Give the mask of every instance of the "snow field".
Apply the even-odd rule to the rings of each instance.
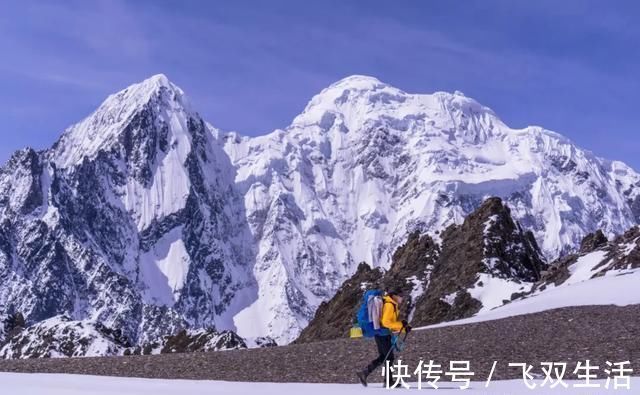
[[[418,389],[416,383],[410,384],[411,389],[387,389],[377,382],[366,388],[358,384],[318,384],[296,383],[263,383],[144,379],[67,375],[23,374],[0,373],[0,380],[4,393],[26,395],[171,395],[175,394],[186,395],[215,395],[219,394],[250,395],[287,395],[291,394],[322,395],[383,394],[389,391],[414,393]],[[598,388],[594,389],[574,388],[573,385],[580,382],[566,381],[570,388],[557,387],[553,389],[546,388],[529,390],[521,380],[496,381],[490,383],[489,388],[485,388],[485,382],[473,382],[469,389],[461,391],[456,383],[441,383],[442,387],[437,390],[429,390],[426,386],[421,389],[429,394],[485,394],[489,395],[520,394],[528,393],[536,395],[551,394],[583,394],[634,393],[635,388],[640,388],[640,377],[632,377],[631,382],[631,390]],[[594,382],[604,386],[605,379]],[[542,382],[537,380],[538,386]]]

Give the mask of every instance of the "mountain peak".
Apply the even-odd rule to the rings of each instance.
[[[375,77],[363,75],[356,75],[358,74],[349,76],[337,81],[329,86],[327,89],[333,89],[340,88],[344,89],[351,88],[361,90],[372,90],[381,87],[388,86]]]
[[[322,129],[326,129],[334,118],[333,114],[350,114],[357,118],[371,112],[370,109],[377,108],[380,112],[381,107],[390,108],[405,101],[408,95],[402,91],[373,77],[361,75],[353,75],[344,78],[332,84],[313,97],[309,102],[302,113],[294,119],[293,126],[319,125]]]
[[[463,124],[473,117],[482,117],[487,114],[499,121],[494,112],[458,90],[451,92],[436,92],[429,94],[419,94],[409,93],[370,76],[360,75],[351,75],[332,84],[313,97],[309,102],[302,113],[296,117],[292,123],[293,127],[303,128],[316,126],[325,131],[334,126],[344,131],[358,129],[368,122],[379,123],[392,122],[402,127],[406,126],[408,118],[423,118],[443,125],[448,122],[452,124],[441,128],[449,129]]]
[[[164,74],[156,74],[138,83],[132,85],[108,97],[97,110],[79,123],[68,128],[54,147],[56,162],[59,166],[66,167],[78,163],[86,156],[91,157],[117,140],[119,135],[129,124],[136,115],[144,111],[188,114],[191,113],[189,102],[181,88],[170,82]]]
[[[165,74],[159,73],[152,76],[138,83],[131,85],[128,89],[136,88],[140,91],[144,91],[153,92],[160,90],[162,88],[167,88],[184,94],[181,89],[171,82]]]
[[[107,106],[116,106],[124,103],[130,105],[144,105],[154,96],[156,96],[165,91],[170,94],[165,99],[181,101],[184,101],[184,91],[174,84],[163,74],[156,74],[138,83],[133,84],[115,94],[109,96],[103,103],[100,108]]]
[[[163,73],[159,73],[154,75],[153,75],[142,82],[143,83],[152,83],[150,82],[157,83],[163,85],[167,85],[171,84],[167,76]]]

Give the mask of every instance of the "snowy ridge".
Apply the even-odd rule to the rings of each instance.
[[[640,270],[634,270],[627,273],[609,273],[602,277],[580,282],[565,286],[553,288],[539,292],[529,297],[499,306],[491,310],[484,310],[474,317],[427,326],[426,328],[440,327],[452,325],[461,325],[470,323],[486,321],[539,312],[559,308],[573,306],[608,305],[614,305],[623,306],[635,304],[640,304],[640,299],[636,293],[637,284],[640,279]]]
[[[156,341],[125,350],[123,355],[152,355],[176,353],[197,352],[205,352],[229,350],[246,349],[247,345],[243,339],[233,332],[229,331],[218,332],[210,328],[202,328],[200,329],[183,329],[172,335],[164,337]],[[262,345],[255,343],[254,347],[259,347]]]
[[[58,316],[40,322],[15,336],[0,348],[0,358],[9,359],[78,357],[89,356],[108,356],[119,355],[123,352],[125,345],[117,338],[118,334],[107,331],[102,325],[96,325],[90,322],[72,321],[67,317]]]

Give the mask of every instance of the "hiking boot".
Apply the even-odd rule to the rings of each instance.
[[[366,369],[361,371],[356,372],[356,374],[361,384],[365,387],[367,387],[367,380],[368,372]]]

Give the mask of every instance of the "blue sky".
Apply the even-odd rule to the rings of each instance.
[[[88,115],[109,94],[161,71],[186,91],[197,110],[216,127],[254,136],[287,125],[312,96],[337,79],[353,74],[369,74],[409,92],[460,91],[490,107],[510,126],[540,125],[563,134],[602,157],[623,160],[640,170],[639,110],[640,100],[640,2],[632,1],[374,1],[141,1],[0,1],[0,114],[1,128],[0,162],[6,160],[13,150],[26,146],[48,148],[66,127]]]

